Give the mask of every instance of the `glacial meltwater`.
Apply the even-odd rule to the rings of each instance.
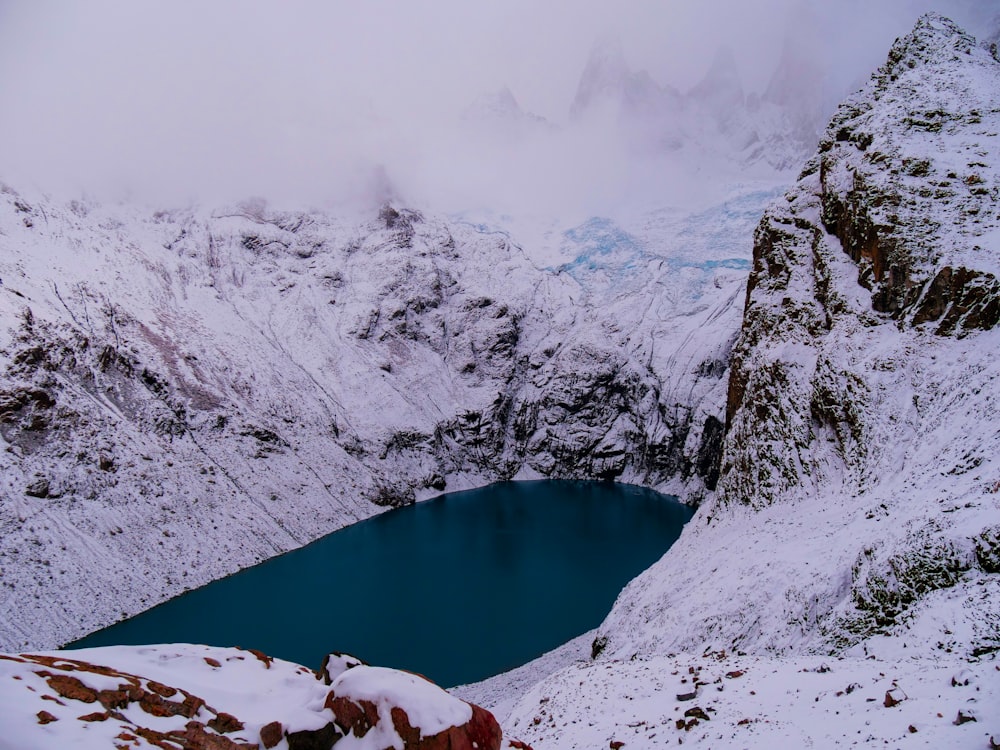
[[[660,557],[674,542],[693,512],[670,497],[642,488],[611,483],[568,481],[508,482],[451,494],[383,514],[328,535],[309,545],[184,594],[143,613],[70,644],[69,648],[129,644],[184,642],[251,648],[317,669],[329,651],[349,652],[373,664],[413,670],[447,686],[483,679],[519,665],[599,625],[625,584]]]

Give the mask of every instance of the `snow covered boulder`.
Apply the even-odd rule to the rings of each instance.
[[[409,750],[500,750],[502,738],[501,730],[492,714],[452,696],[436,685],[416,674],[386,668],[357,665],[344,670],[333,682],[325,706],[334,713],[336,726],[347,735],[359,738],[371,738],[373,747],[399,746],[398,739]]]
[[[109,748],[177,747],[195,750],[329,750],[336,747],[364,750],[495,750],[526,745],[503,741],[500,728],[491,713],[453,697],[420,675],[362,664],[360,660],[337,653],[327,658],[323,674],[254,651],[182,644],[154,646],[118,647],[17,655],[0,654],[1,748]]]

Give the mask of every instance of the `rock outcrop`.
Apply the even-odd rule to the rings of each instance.
[[[718,488],[664,559],[627,588],[600,633],[608,641],[602,658],[705,646],[782,652],[876,650],[885,636],[904,638],[912,655],[957,652],[972,658],[996,650],[1000,611],[987,593],[1000,586],[993,563],[1000,483],[998,365],[997,273],[1000,268],[1000,62],[947,19],[930,14],[898,42],[866,88],[843,104],[795,187],[766,211],[757,229],[742,330],[733,350],[722,465]]]
[[[491,713],[453,697],[423,677],[395,670],[367,666],[347,656],[328,661],[322,674],[248,650],[180,646],[123,647],[42,654],[0,655],[0,698],[4,707],[4,743],[19,747],[179,747],[194,750],[232,750],[258,748],[289,750],[330,750],[340,743],[357,749],[395,747],[410,750],[499,750],[510,746]]]

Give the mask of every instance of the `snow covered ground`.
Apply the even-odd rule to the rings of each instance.
[[[336,747],[357,750],[382,750],[387,747],[474,748],[497,750],[508,747],[491,715],[458,699],[416,674],[362,664],[353,657],[331,653],[321,673],[253,651],[180,644],[161,646],[84,649],[68,653],[48,653],[0,657],[0,699],[4,707],[0,748],[57,747],[94,748],[206,748],[228,750],[261,748],[287,750]]]

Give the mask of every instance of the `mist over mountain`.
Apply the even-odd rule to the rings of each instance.
[[[754,0],[748,3],[711,2],[694,9],[678,2],[570,3],[487,2],[471,7],[453,0],[441,0],[428,9],[398,7],[382,0],[358,6],[301,1],[277,8],[258,2],[220,2],[194,12],[162,1],[135,7],[109,0],[72,8],[4,4],[0,12],[0,174],[10,182],[62,193],[143,197],[156,204],[232,200],[254,195],[301,205],[367,201],[372,172],[381,169],[408,203],[452,211],[484,206],[510,212],[608,214],[640,197],[663,205],[700,191],[724,169],[739,178],[752,165],[788,171],[808,152],[837,100],[862,81],[886,48],[929,3],[921,0],[824,4],[808,0]],[[985,38],[1000,25],[983,3],[953,0],[942,9]],[[504,105],[483,108],[484,96],[506,90]],[[553,125],[535,132],[536,116]],[[726,154],[706,164],[705,151]]]

